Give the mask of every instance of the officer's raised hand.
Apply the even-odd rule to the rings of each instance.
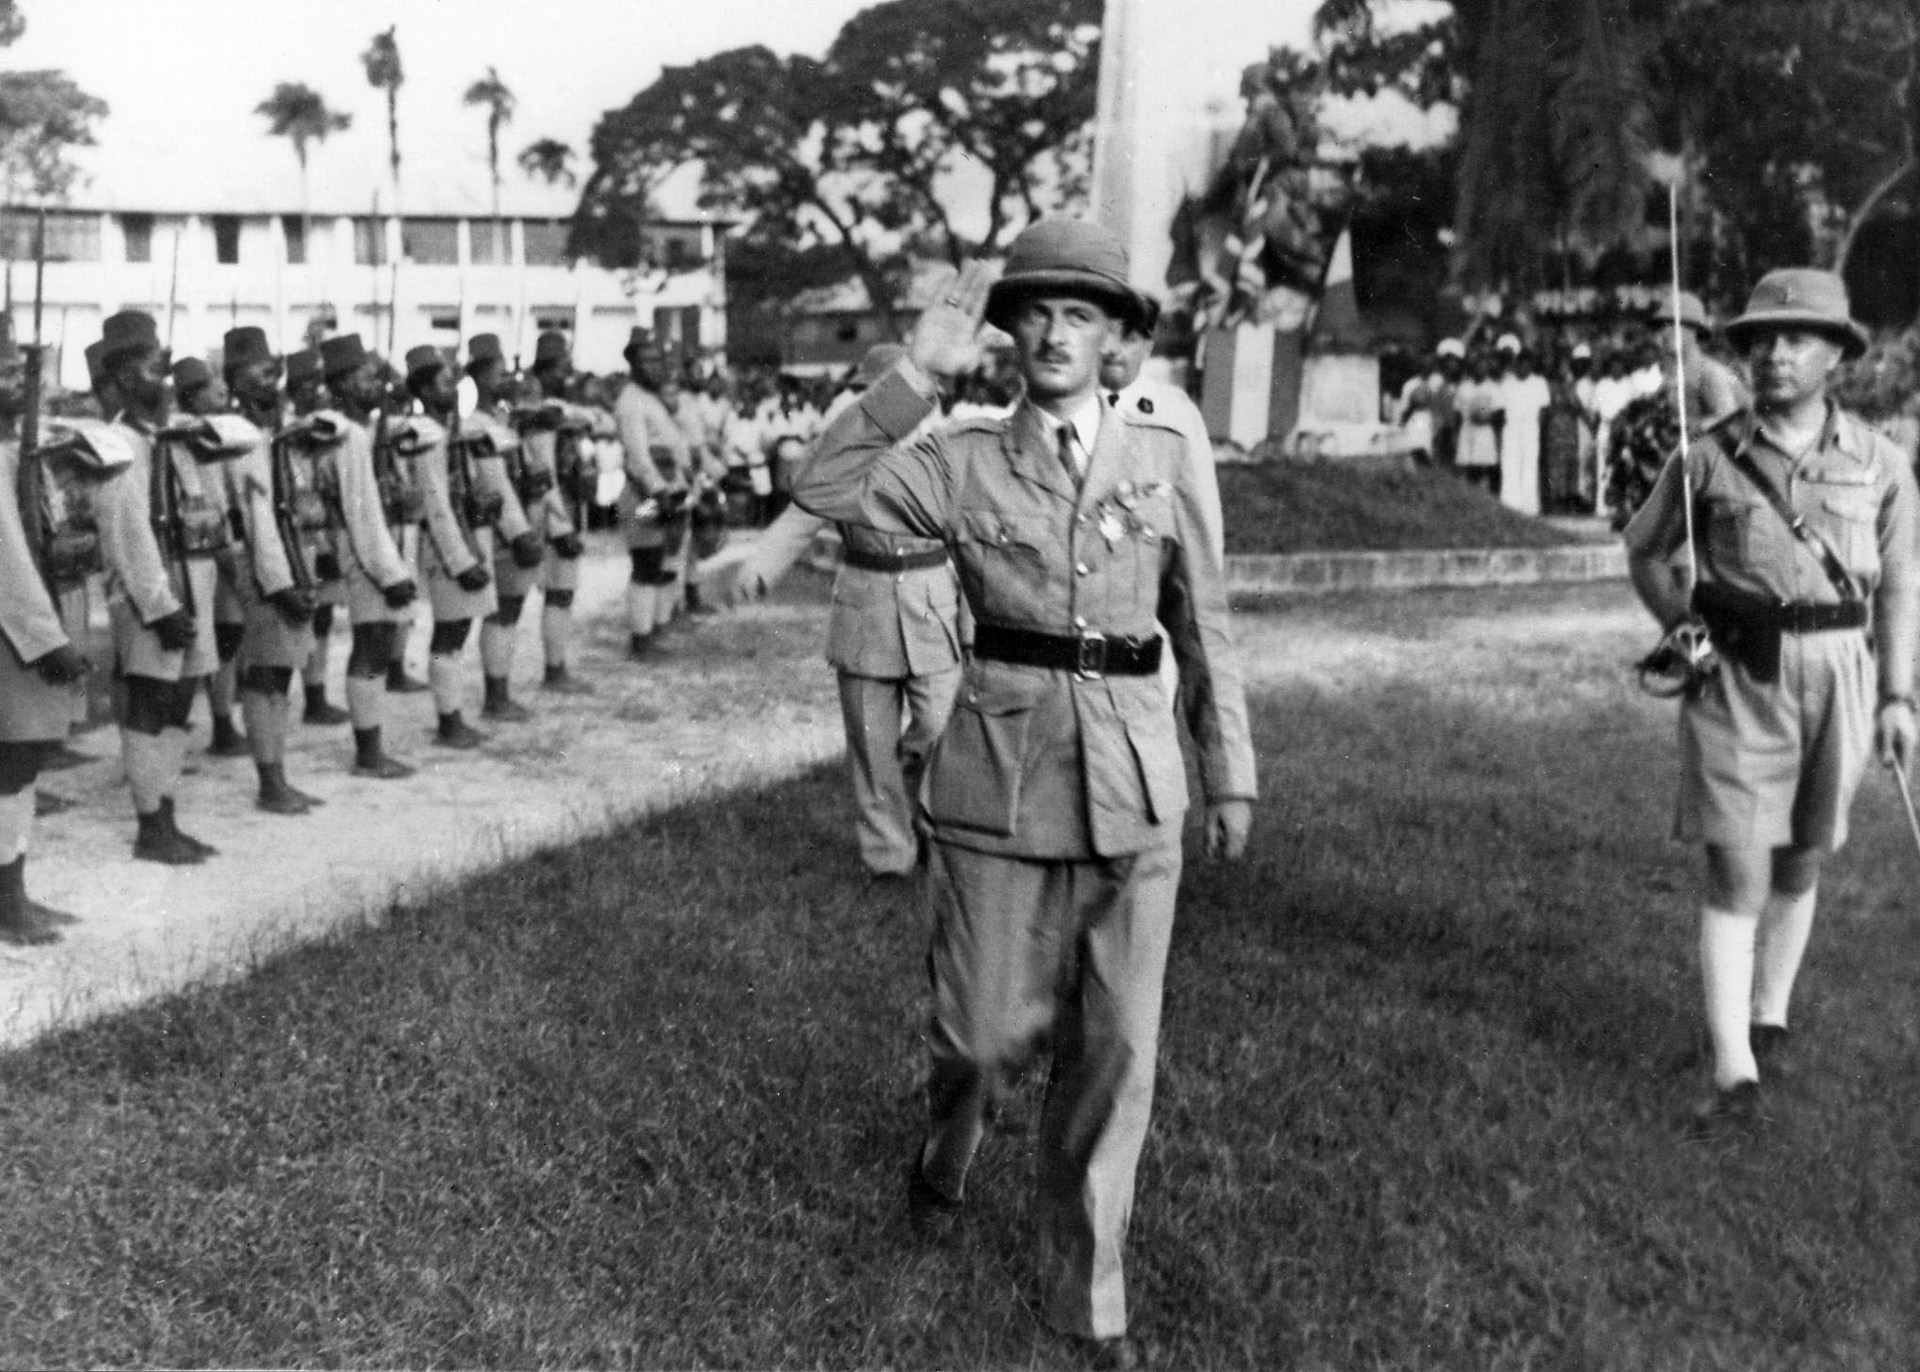
[[[910,360],[933,376],[951,376],[969,370],[979,358],[978,334],[984,317],[990,284],[988,268],[978,261],[967,263],[944,299],[924,312],[916,324],[907,346]]]
[[[1875,733],[1877,754],[1884,765],[1906,771],[1910,768],[1917,738],[1920,738],[1920,724],[1916,723],[1915,705],[1912,697],[1900,697],[1884,701],[1877,712]]]
[[[1205,835],[1205,853],[1210,858],[1220,858],[1230,861],[1237,860],[1244,854],[1251,824],[1252,804],[1243,798],[1210,803],[1207,808]]]

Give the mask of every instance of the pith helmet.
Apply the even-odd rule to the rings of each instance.
[[[1844,357],[1856,357],[1865,351],[1870,340],[1866,330],[1852,318],[1846,285],[1836,273],[1810,268],[1786,268],[1767,273],[1753,289],[1743,314],[1726,326],[1726,337],[1738,348],[1745,349],[1757,333],[1771,329],[1807,329],[1830,334],[1842,345]]]
[[[1129,257],[1120,237],[1106,226],[1089,221],[1062,217],[1041,220],[1022,232],[1010,247],[1003,276],[990,287],[985,316],[988,323],[1006,330],[1020,301],[1036,293],[1055,292],[1090,297],[1131,326],[1138,327],[1141,316],[1141,298],[1128,283]]]
[[[1699,297],[1692,292],[1681,292],[1679,297],[1678,318],[1680,324],[1704,334],[1712,331],[1705,306]],[[1676,313],[1672,296],[1664,296],[1653,317],[1656,323],[1670,325],[1675,321]]]

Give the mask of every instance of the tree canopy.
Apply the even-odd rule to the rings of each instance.
[[[58,199],[66,196],[79,172],[67,155],[72,148],[94,144],[93,125],[108,114],[107,103],[85,92],[61,70],[0,71],[0,204],[27,199]],[[25,20],[14,0],[0,0],[0,48],[15,42],[25,30]]]

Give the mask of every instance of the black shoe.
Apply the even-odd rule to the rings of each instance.
[[[430,687],[429,683],[408,675],[403,668],[396,667],[390,669],[387,678],[387,691],[396,694],[416,694],[428,691]]]
[[[957,1225],[963,1209],[963,1202],[949,1198],[926,1180],[916,1155],[909,1168],[907,1195],[907,1210],[909,1227],[915,1237],[923,1241],[937,1241],[951,1234]]]
[[[1763,1079],[1791,1075],[1794,1065],[1790,1030],[1784,1025],[1755,1024],[1750,1027],[1749,1036],[1750,1049],[1761,1071]]]
[[[348,723],[351,717],[350,713],[346,710],[331,704],[322,697],[316,701],[311,692],[302,712],[302,721],[304,725],[331,727]]]
[[[1696,1141],[1708,1141],[1736,1134],[1751,1132],[1768,1121],[1763,1108],[1760,1085],[1757,1081],[1741,1081],[1729,1088],[1717,1089],[1712,1100],[1693,1115],[1688,1122],[1685,1131],[1687,1138]]]
[[[542,689],[548,692],[561,695],[582,696],[594,694],[594,687],[590,683],[575,677],[566,669],[548,667],[542,683]]]
[[[487,741],[488,736],[465,722],[459,715],[442,717],[437,730],[434,741],[437,746],[463,751],[477,749]]]

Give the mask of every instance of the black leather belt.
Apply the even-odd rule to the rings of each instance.
[[[1087,680],[1107,675],[1135,676],[1151,675],[1159,671],[1163,641],[1157,636],[1147,639],[1109,636],[1090,631],[1074,635],[1057,635],[988,624],[976,625],[973,653],[983,659],[1074,672]]]
[[[885,573],[898,573],[941,566],[948,562],[949,554],[944,547],[924,552],[900,554],[876,553],[848,546],[844,549],[843,558],[845,565],[862,570]]]
[[[1802,634],[1844,630],[1864,627],[1868,619],[1867,605],[1862,600],[1837,603],[1821,604],[1801,602],[1786,602],[1773,607],[1772,614],[1780,630],[1785,633]]]

